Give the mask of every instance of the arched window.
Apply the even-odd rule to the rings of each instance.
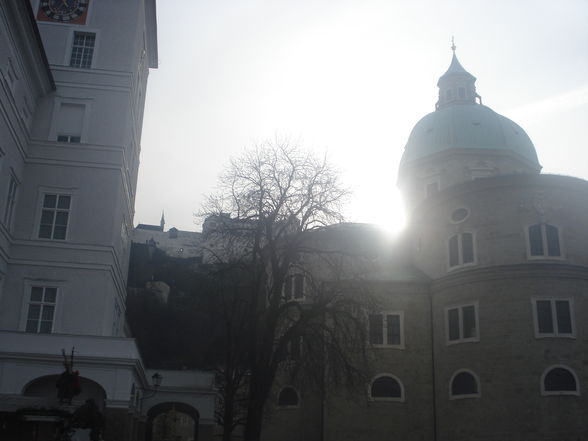
[[[480,397],[480,392],[479,381],[473,372],[466,370],[460,370],[453,375],[450,381],[450,399],[471,398]]]
[[[297,407],[299,404],[299,397],[297,391],[292,387],[285,387],[278,393],[278,406],[285,407]]]
[[[562,257],[559,237],[559,229],[555,226],[544,223],[528,226],[529,254],[532,257]]]
[[[473,234],[469,232],[454,234],[449,240],[448,244],[449,250],[449,267],[451,268],[463,265],[474,263],[475,258],[474,253],[474,245]]]
[[[559,366],[553,366],[549,368],[543,373],[541,385],[542,391],[542,395],[579,395],[579,384],[576,375],[572,370],[565,366],[557,365]]]
[[[394,376],[387,374],[383,374],[376,377],[372,382],[369,389],[369,396],[371,400],[380,401],[404,401],[404,389],[402,383]]]

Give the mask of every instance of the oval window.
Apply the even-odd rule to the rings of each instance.
[[[469,214],[468,210],[464,208],[458,208],[452,212],[451,217],[452,222],[457,223],[462,221],[466,219]]]

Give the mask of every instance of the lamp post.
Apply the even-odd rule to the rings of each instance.
[[[142,403],[144,399],[150,398],[154,396],[157,392],[162,382],[163,378],[163,376],[157,372],[152,375],[151,379],[152,379],[153,388],[150,394],[148,395],[143,395],[140,399],[141,403]]]

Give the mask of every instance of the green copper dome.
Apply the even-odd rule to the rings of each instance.
[[[474,103],[457,103],[439,108],[422,118],[414,127],[407,142],[401,163],[403,164],[445,151],[456,149],[489,149],[513,153],[525,159],[535,165],[539,166],[537,155],[533,144],[529,137],[521,127],[509,119],[480,104]]]

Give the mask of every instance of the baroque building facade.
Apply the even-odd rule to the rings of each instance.
[[[0,436],[4,440],[53,440],[76,409],[92,398],[106,423],[101,432],[105,439],[145,439],[145,425],[154,426],[155,412],[167,411],[177,389],[183,389],[183,406],[190,409],[193,431],[202,425],[201,438],[212,423],[212,398],[212,382],[211,376],[193,371],[161,373],[167,379],[154,395],[153,372],[146,370],[134,339],[130,338],[125,323],[126,284],[148,72],[158,64],[155,0],[65,0],[60,2],[41,0],[6,0],[0,6]],[[69,385],[80,393],[72,397],[55,386],[64,370],[63,349],[66,353],[71,373],[77,378]]]
[[[493,440],[588,440],[588,400],[585,390],[588,380],[588,329],[585,324],[588,310],[588,182],[577,178],[543,174],[532,142],[520,126],[484,105],[475,88],[475,78],[460,65],[454,51],[450,67],[438,81],[439,95],[434,111],[421,119],[411,131],[400,166],[398,184],[404,196],[409,216],[408,227],[396,243],[385,245],[385,239],[376,240],[372,251],[377,268],[364,274],[364,280],[378,297],[381,311],[369,315],[369,347],[372,358],[371,379],[363,392],[329,390],[321,397],[313,391],[284,382],[277,385],[264,437],[268,440],[334,440],[387,439],[452,441]],[[365,225],[338,226],[337,244],[360,238],[356,246],[365,246],[374,229]]]

